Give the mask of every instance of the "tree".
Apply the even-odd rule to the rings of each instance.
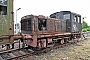
[[[84,21],[82,24],[82,28],[85,29],[83,28],[88,28],[88,24]]]
[[[88,26],[88,24],[84,21],[82,25],[82,30],[83,32],[87,32],[90,31],[90,26]]]

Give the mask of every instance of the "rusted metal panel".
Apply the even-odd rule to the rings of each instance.
[[[62,20],[62,32],[66,32],[66,20]]]
[[[34,19],[34,32],[38,32],[38,17],[36,16],[35,15],[33,21]]]
[[[62,28],[61,27],[61,22],[63,21],[59,20],[57,21],[55,21],[55,32],[61,32]]]
[[[72,32],[78,32],[79,31],[79,27],[78,23],[74,22],[72,22]]]
[[[0,45],[13,43],[14,41],[15,40],[10,40],[9,37],[9,35],[5,36],[0,37]]]
[[[78,27],[79,31],[82,31],[82,26],[81,28],[82,24],[80,23],[78,23]]]
[[[33,17],[28,15],[21,18],[21,32],[27,34],[32,34],[33,29],[34,31],[33,23],[34,23],[31,18]]]
[[[54,20],[48,19],[47,22],[47,31],[50,32],[54,32],[55,30]]]
[[[83,27],[81,26],[81,15],[80,14],[74,13],[70,11],[60,11],[60,12],[57,12],[50,15],[51,18],[64,19],[66,20],[66,24],[68,24],[66,25],[66,30],[67,32],[81,32],[82,31],[82,28],[81,27]],[[77,24],[77,27],[74,27]],[[73,22],[77,22],[73,24]],[[80,28],[78,28],[78,25]],[[75,29],[74,28],[75,28]],[[76,28],[77,28],[77,29]],[[75,30],[76,29],[76,30]],[[78,29],[78,30],[77,30]]]
[[[33,47],[36,47],[37,45],[37,35],[33,35],[32,37],[32,41],[31,39],[26,39],[26,41],[25,41],[27,45],[29,45]],[[31,37],[29,34],[27,37],[26,35],[26,38]]]
[[[38,44],[37,44],[39,48],[46,48],[46,39],[40,39],[42,40],[38,40]]]
[[[48,38],[48,43],[52,43],[52,38]]]
[[[67,27],[65,26],[65,22],[62,23],[62,20],[59,19],[52,19],[52,18],[40,17],[40,16],[35,16],[33,15],[31,16],[29,15],[28,19],[31,19],[31,30],[28,30],[30,28],[28,27],[29,25],[28,25],[29,24],[26,17],[28,16],[22,17],[21,24],[22,27],[21,27],[21,32],[26,34],[32,34],[33,35],[34,34],[56,33],[56,32],[62,32],[62,30],[65,31],[65,27]],[[62,24],[63,24],[64,27],[62,28]],[[24,21],[26,21],[24,22]],[[32,31],[31,31],[32,30]]]
[[[43,15],[39,15],[39,18],[45,18],[45,16]]]

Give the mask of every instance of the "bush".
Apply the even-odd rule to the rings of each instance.
[[[85,29],[82,30],[83,32],[87,32],[87,30]]]
[[[90,26],[89,26],[86,28],[82,29],[83,32],[89,32],[90,30]]]
[[[88,30],[86,31],[90,31],[90,27],[86,29]]]

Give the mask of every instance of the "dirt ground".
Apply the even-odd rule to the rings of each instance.
[[[89,38],[85,41],[83,41],[78,43],[74,45],[71,45],[67,47],[56,49],[52,50],[47,53],[43,53],[39,56],[34,56],[35,59],[33,60],[90,60],[90,38]]]

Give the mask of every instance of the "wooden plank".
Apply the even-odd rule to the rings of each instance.
[[[11,53],[8,54],[13,58],[13,57],[17,57]]]
[[[19,51],[19,53],[22,53],[20,54],[24,55],[27,54],[22,51]]]

